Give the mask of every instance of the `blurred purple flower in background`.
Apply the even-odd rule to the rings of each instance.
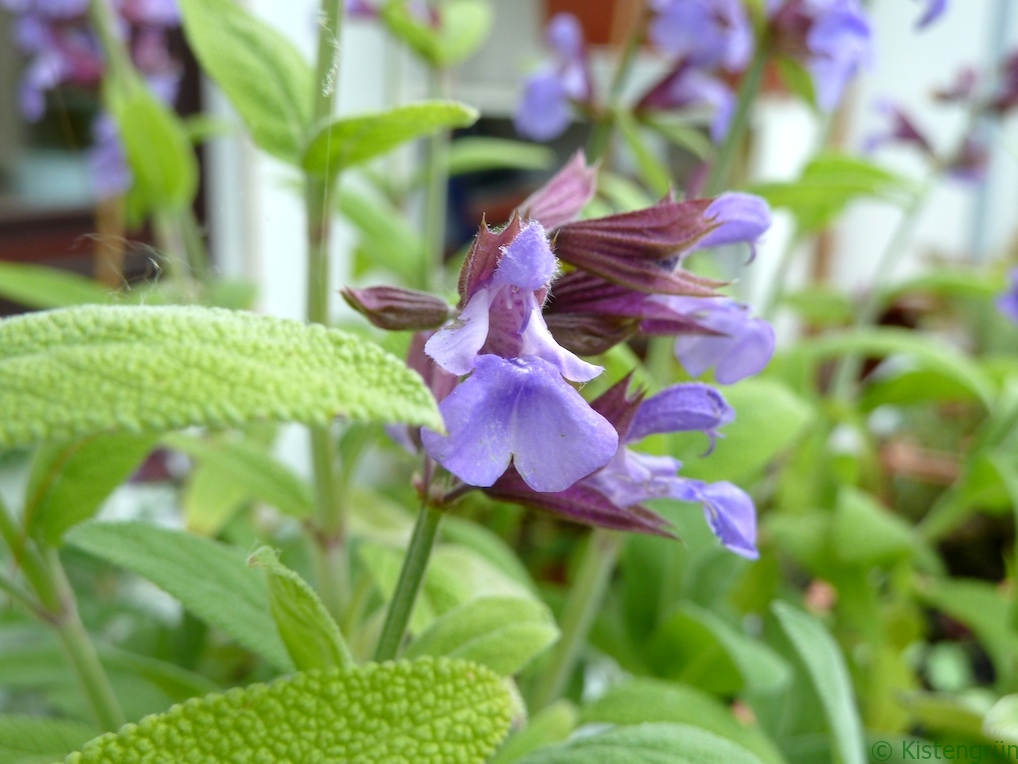
[[[925,28],[938,18],[945,12],[947,5],[947,0],[919,0],[926,6],[922,14],[915,24],[917,28]]]
[[[996,306],[1001,313],[1013,322],[1018,323],[1018,266],[1010,270],[1008,276],[1008,285],[1004,293],[1000,295],[996,301]]]
[[[712,113],[710,124],[710,138],[715,144],[723,141],[733,114],[735,105],[735,94],[727,83],[702,71],[683,61],[644,95],[637,106],[637,110],[679,110],[694,107],[707,107]]]
[[[558,13],[549,21],[545,34],[546,42],[554,53],[554,59],[526,79],[522,98],[514,118],[514,125],[520,135],[538,141],[546,141],[555,138],[567,129],[572,119],[571,102],[588,102],[591,97],[591,81],[582,28],[574,14]]]
[[[872,30],[868,18],[857,0],[768,0],[770,25],[775,43],[779,51],[801,62],[810,71],[818,106],[828,112],[837,105],[846,86],[859,69],[870,61],[872,53]]]
[[[0,6],[15,14],[14,34],[16,46],[29,58],[20,83],[19,105],[26,120],[37,121],[43,117],[46,106],[46,92],[67,85],[98,89],[105,70],[104,58],[96,36],[89,26],[87,16],[88,0],[0,0]],[[146,79],[155,94],[166,103],[172,103],[177,94],[181,72],[179,64],[169,55],[166,32],[181,23],[176,0],[120,0],[114,4],[121,26],[121,32],[128,40],[134,64]],[[132,180],[113,120],[103,113],[96,118],[92,129],[94,141],[87,158],[92,188],[98,200],[119,196],[129,188]]]
[[[652,0],[651,5],[654,15],[648,29],[648,35],[652,43],[661,51],[678,57],[696,68],[721,67],[732,72],[742,71],[752,54],[753,40],[752,29],[741,0]]]

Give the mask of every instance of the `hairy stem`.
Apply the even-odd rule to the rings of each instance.
[[[536,683],[529,706],[532,713],[536,713],[556,700],[561,696],[573,671],[594,619],[603,605],[604,597],[622,545],[623,535],[617,532],[598,528],[593,531],[575,580],[569,593],[561,618],[561,638],[555,645],[548,664],[544,669]]]
[[[396,587],[376,649],[374,659],[379,662],[397,658],[418,595],[423,581],[443,513],[429,506],[425,500],[421,506]]]

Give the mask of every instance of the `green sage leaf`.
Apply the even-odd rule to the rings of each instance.
[[[269,610],[269,595],[264,579],[248,569],[244,552],[215,541],[138,522],[106,523],[93,522],[78,526],[67,534],[67,542],[94,556],[146,578],[176,598],[195,615],[221,630],[280,669],[291,670],[293,665],[288,652],[281,639]]]
[[[310,67],[297,50],[285,37],[231,0],[182,0],[180,5],[184,31],[188,41],[203,69],[222,89],[247,126],[255,143],[265,151],[283,160],[296,164],[310,128],[312,97],[314,93],[313,76]]]
[[[403,0],[390,0],[381,8],[381,19],[393,34],[401,39],[419,55],[435,67],[442,68],[461,62],[477,50],[487,37],[495,17],[490,0],[442,0],[439,10],[439,26],[435,28],[414,16]]]
[[[93,280],[71,272],[44,266],[0,261],[0,297],[34,309],[49,309],[85,304],[102,304],[109,303],[113,294],[109,288]]]
[[[92,726],[69,720],[27,716],[0,716],[0,760],[8,764],[49,764],[65,756],[68,751],[78,748],[97,734],[97,730]]]
[[[323,175],[332,175],[350,166],[367,161],[390,151],[403,143],[445,129],[470,126],[478,119],[479,113],[471,107],[453,101],[428,101],[397,107],[387,112],[339,119],[321,127],[311,139],[303,155],[302,164],[305,170]]]
[[[353,659],[337,625],[311,586],[296,573],[280,563],[275,551],[267,547],[261,547],[248,560],[249,565],[265,569],[267,574],[269,599],[272,614],[281,637],[295,666],[300,670],[319,668],[348,667],[353,664]]]
[[[343,762],[403,761],[418,764],[482,764],[508,732],[511,712],[510,696],[501,679],[480,665],[445,659],[421,659],[349,668],[307,671],[266,685],[258,684],[193,700],[93,740],[67,759],[67,764],[154,764],[171,761],[192,764]]]
[[[86,306],[15,317],[0,323],[0,373],[5,389],[0,404],[0,448],[46,441],[74,440],[109,431],[154,432],[195,425],[228,425],[263,419],[326,423],[337,414],[360,420],[401,420],[442,428],[436,405],[417,374],[371,343],[333,329],[249,313],[197,307]]]

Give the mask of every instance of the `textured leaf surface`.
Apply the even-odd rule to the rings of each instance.
[[[353,660],[338,627],[315,592],[298,574],[281,564],[275,551],[267,547],[261,547],[249,559],[247,564],[265,569],[267,575],[271,611],[282,639],[296,667],[301,670],[316,668],[349,667]]]
[[[519,764],[634,764],[760,764],[760,759],[736,744],[699,728],[680,724],[651,723],[636,726],[616,728],[600,734],[578,738],[563,744],[539,750],[519,760]]]
[[[78,748],[97,734],[95,727],[77,722],[47,718],[23,716],[0,716],[0,760],[6,764],[48,764],[64,756],[70,751]]]
[[[16,317],[0,322],[0,375],[5,393],[0,398],[0,448],[42,441],[73,440],[112,430],[161,431],[187,426],[238,424],[258,418],[323,423],[338,415],[365,420],[400,420],[441,427],[437,408],[420,379],[399,360],[366,341],[341,332],[299,322],[213,308],[84,306]]]
[[[432,101],[405,105],[382,113],[339,119],[321,128],[308,144],[302,163],[306,170],[322,174],[334,174],[349,166],[363,162],[386,153],[403,143],[432,133],[441,129],[469,126],[477,120],[479,113],[474,109],[463,104],[449,101]]]
[[[244,121],[258,147],[282,159],[296,164],[311,121],[311,101],[313,94],[313,77],[310,67],[293,45],[274,29],[257,19],[231,0],[184,0],[180,3],[184,30],[189,44],[205,71],[222,89]]]
[[[484,762],[507,732],[510,720],[510,698],[500,679],[481,665],[443,659],[422,659],[411,662],[371,664],[351,669],[313,670],[265,685],[256,685],[194,700],[94,740],[67,760],[68,764],[170,764],[174,762],[209,764],[260,762],[264,764],[311,764],[315,762],[409,762],[416,764],[467,764]]]
[[[198,617],[217,627],[280,669],[289,670],[293,665],[270,614],[269,597],[264,579],[246,566],[246,556],[239,550],[211,540],[138,522],[122,523],[91,523],[79,526],[68,534],[66,541],[91,554],[146,578],[178,599]]]
[[[864,749],[863,730],[845,660],[835,640],[816,619],[784,602],[777,601],[771,607],[783,631],[795,648],[818,695],[833,738],[832,747],[842,764],[863,764],[867,759]]]
[[[40,534],[50,545],[57,545],[66,530],[94,516],[107,497],[135,471],[155,445],[156,436],[122,433],[95,435],[78,442],[42,447],[36,455],[26,497],[25,510],[26,524],[31,535]]]
[[[441,655],[474,661],[487,666],[502,676],[511,676],[559,637],[559,631],[550,610],[542,603],[533,599],[513,597],[484,597],[466,603],[444,614],[413,642],[404,653],[407,658],[423,655]]]

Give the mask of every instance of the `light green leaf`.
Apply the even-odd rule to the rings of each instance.
[[[796,95],[813,108],[817,109],[815,91],[812,78],[809,71],[797,60],[787,55],[781,55],[776,58],[776,64],[782,80],[785,86],[792,94]]]
[[[192,202],[197,192],[199,177],[197,160],[192,146],[179,118],[142,85],[125,88],[110,87],[108,98],[110,109],[117,123],[125,153],[134,176],[135,185],[149,207],[161,211],[181,210]]]
[[[218,470],[209,463],[196,465],[189,475],[181,497],[186,531],[202,536],[216,537],[243,506],[251,500],[246,488]]]
[[[0,323],[0,371],[5,389],[0,404],[0,448],[45,441],[72,440],[114,430],[163,431],[187,426],[240,424],[249,420],[270,419],[325,423],[338,414],[361,420],[401,420],[442,428],[436,405],[417,374],[376,346],[348,334],[318,326],[242,312],[196,307],[151,307],[87,306],[15,317]]]
[[[1018,695],[1012,694],[1003,697],[994,704],[983,720],[983,731],[986,737],[994,741],[1003,740],[1013,744],[1018,743]]]
[[[439,5],[439,25],[437,29],[415,17],[403,0],[390,0],[381,8],[381,18],[392,33],[401,39],[419,55],[431,64],[439,68],[451,66],[469,57],[486,39],[493,23],[493,9],[489,0],[444,0]]]
[[[508,139],[470,136],[457,139],[451,142],[448,153],[448,171],[450,176],[493,169],[508,168],[526,170],[541,170],[550,168],[555,160],[555,152],[546,146]]]
[[[862,198],[876,198],[902,205],[908,202],[914,191],[909,181],[856,156],[837,153],[818,154],[806,167],[796,181],[757,184],[748,190],[767,200],[772,207],[790,209],[804,232],[822,229],[843,212],[850,202]]]
[[[311,670],[264,685],[255,685],[197,699],[95,739],[67,759],[67,764],[154,764],[171,761],[191,764],[347,762],[413,762],[417,764],[482,764],[508,731],[511,711],[509,693],[497,676],[483,667],[463,661],[422,659],[411,662],[373,664],[347,669]]]
[[[914,552],[915,544],[911,526],[901,518],[879,504],[872,496],[851,487],[844,487],[839,493],[830,531],[831,535],[831,547],[838,558],[845,563],[867,566],[886,565],[908,557]]]
[[[247,126],[255,143],[265,151],[281,159],[297,164],[310,127],[312,98],[314,94],[313,76],[310,67],[293,45],[278,32],[249,13],[232,0],[181,0],[181,12],[185,36],[203,69],[224,92]]]
[[[695,726],[736,743],[758,756],[766,764],[784,764],[785,759],[770,740],[757,728],[748,727],[736,720],[730,709],[712,695],[682,684],[647,678],[635,678],[610,688],[603,696],[581,708],[580,721],[584,724],[606,723],[620,725],[634,725],[643,723],[664,722]]]
[[[67,542],[99,558],[146,578],[175,597],[195,615],[221,630],[280,669],[292,670],[292,663],[269,612],[269,596],[264,579],[249,569],[242,551],[211,540],[138,522],[112,523],[93,523],[77,526],[67,536]]]
[[[540,711],[528,720],[526,726],[511,733],[494,757],[490,760],[490,764],[511,764],[531,752],[552,744],[566,740],[577,725],[578,713],[574,705],[566,699],[560,699]]]
[[[814,363],[833,357],[851,353],[878,356],[901,354],[913,358],[921,367],[933,370],[963,386],[987,407],[991,405],[994,395],[994,386],[992,381],[976,362],[938,339],[907,330],[890,328],[867,328],[826,335],[801,342],[794,351]]]
[[[667,115],[644,116],[643,122],[673,144],[688,151],[700,160],[708,160],[714,154],[715,148],[708,137],[704,129],[684,119],[677,119],[671,118]]]
[[[710,457],[705,459],[698,458],[705,451],[703,442],[690,443],[679,456],[682,460],[684,475],[706,481],[727,480],[738,483],[750,482],[777,456],[796,441],[813,418],[813,408],[781,383],[764,379],[752,379],[724,389],[724,397],[736,412],[736,420],[722,429],[724,436],[718,440]]]
[[[95,737],[98,731],[92,726],[69,720],[27,716],[0,716],[0,760],[6,764],[50,764]]]
[[[49,545],[56,546],[69,528],[94,516],[108,496],[137,469],[156,444],[156,436],[117,433],[92,436],[75,443],[44,446],[37,452],[26,492],[25,521],[29,534],[41,536]]]
[[[422,255],[422,243],[419,233],[407,223],[402,214],[391,202],[374,191],[360,188],[355,189],[343,184],[337,196],[338,209],[360,234],[358,258],[355,264],[355,276],[361,276],[370,269],[381,267],[401,275],[417,272]]]
[[[245,440],[203,439],[180,433],[172,433],[162,438],[165,444],[194,458],[201,464],[212,466],[215,470],[244,488],[247,497],[262,501],[275,507],[285,514],[301,519],[313,513],[314,499],[306,482],[257,445]]]
[[[267,547],[262,547],[252,554],[248,561],[251,566],[264,568],[267,574],[270,606],[278,631],[297,669],[304,670],[316,668],[351,667],[353,659],[336,624],[315,592],[298,574],[281,564],[275,551]]]
[[[851,324],[853,313],[852,297],[830,285],[815,284],[785,295],[782,301],[806,321],[815,326],[831,326]]]
[[[547,606],[537,600],[514,597],[483,597],[465,603],[447,612],[430,625],[404,652],[405,657],[410,658],[425,655],[440,655],[468,660],[486,665],[501,676],[512,676],[559,637],[559,632],[553,616]]]
[[[364,162],[387,153],[405,142],[431,134],[439,130],[469,126],[478,119],[479,113],[474,109],[458,102],[434,100],[406,105],[381,113],[338,119],[319,128],[308,144],[303,156],[302,165],[305,170],[323,175],[332,175],[352,165]]]
[[[50,309],[85,304],[102,304],[109,303],[113,294],[109,288],[93,280],[77,274],[55,268],[22,263],[0,262],[0,297],[34,309]]]
[[[782,630],[792,644],[801,660],[822,705],[833,740],[832,747],[840,764],[863,764],[867,761],[862,726],[845,660],[837,644],[820,622],[806,613],[784,602],[776,601],[771,608]]]
[[[598,734],[576,738],[566,743],[538,750],[519,760],[519,764],[641,764],[761,764],[759,758],[737,744],[699,728],[683,724],[650,723],[634,726],[620,727]]]

